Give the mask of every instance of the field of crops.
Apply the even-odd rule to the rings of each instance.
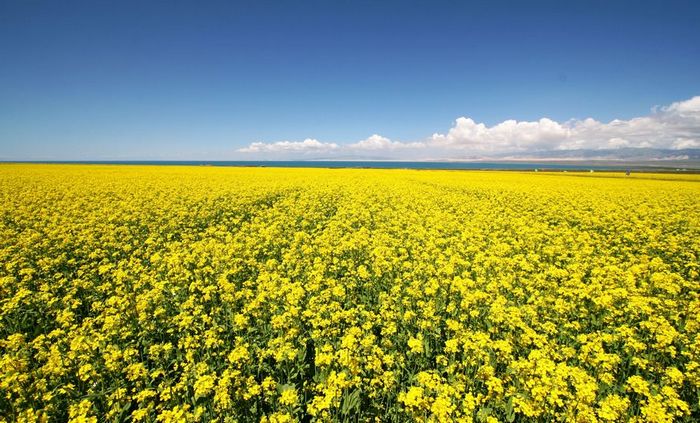
[[[700,175],[602,174],[336,169],[301,169],[0,164],[0,421],[147,422],[194,421],[250,422],[369,421],[502,422],[525,421],[697,421],[700,417]]]

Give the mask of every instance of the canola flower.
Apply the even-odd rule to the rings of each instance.
[[[485,172],[345,169],[298,169],[0,164],[0,422],[101,421],[176,422],[416,421],[421,422],[512,422],[516,421],[661,422],[700,421],[700,175]]]

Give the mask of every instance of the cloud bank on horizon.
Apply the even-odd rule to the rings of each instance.
[[[375,134],[361,141],[345,144],[308,138],[301,141],[254,142],[237,151],[247,158],[256,159],[323,159],[356,158],[409,159],[445,159],[523,157],[551,152],[595,150],[613,152],[625,148],[645,148],[671,150],[700,149],[700,96],[695,96],[687,100],[676,102],[666,106],[652,108],[650,115],[624,120],[616,119],[606,123],[591,118],[558,122],[545,117],[535,121],[506,120],[490,127],[467,117],[459,117],[446,133],[436,133],[418,141],[397,141]]]

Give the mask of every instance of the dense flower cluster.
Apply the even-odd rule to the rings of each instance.
[[[698,393],[700,389],[700,177],[691,175],[641,175],[340,169],[300,169],[46,165],[1,165],[0,170],[0,421],[143,422],[202,421],[243,422],[343,421],[494,422],[498,421],[663,422],[700,420]]]

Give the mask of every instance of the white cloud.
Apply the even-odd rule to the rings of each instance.
[[[284,153],[297,154],[325,153],[326,157],[359,155],[372,153],[395,158],[445,158],[471,156],[492,156],[500,154],[518,154],[559,150],[604,150],[624,148],[640,148],[677,149],[700,148],[700,95],[687,100],[676,102],[664,107],[654,107],[649,115],[625,120],[615,119],[606,123],[591,118],[558,122],[545,117],[535,121],[506,120],[491,127],[467,117],[457,118],[453,126],[445,133],[436,133],[426,139],[410,142],[394,141],[377,134],[357,142],[343,145],[311,139],[297,142],[283,141],[270,143],[256,142],[237,151],[245,153]]]
[[[404,148],[417,148],[424,147],[426,143],[418,142],[411,142],[409,143],[405,142],[393,141],[377,134],[374,134],[366,139],[353,144],[348,145],[347,148],[351,149],[370,150],[378,150]]]
[[[686,139],[680,138],[673,142],[671,146],[672,149],[685,149],[700,148],[700,142],[696,139]]]
[[[569,136],[569,129],[565,126],[547,118],[543,118],[535,122],[508,120],[488,128],[484,123],[475,123],[471,118],[461,117],[456,120],[454,125],[446,135],[434,134],[431,138],[431,142],[435,145],[450,148],[484,152],[504,151],[521,151],[556,147],[559,142]]]
[[[508,120],[490,127],[465,117],[458,118],[447,134],[435,134],[430,138],[434,144],[462,150],[489,152],[519,152],[553,150],[600,149],[612,149],[624,147],[648,147],[665,149],[700,148],[700,95],[685,101],[677,102],[665,107],[654,109],[650,115],[626,120],[615,119],[607,124],[590,118],[582,120],[572,120],[562,123],[545,118],[533,122]]]
[[[662,109],[665,112],[685,114],[696,114],[695,117],[698,118],[696,113],[700,112],[700,96],[696,96],[688,100],[673,103],[667,107]]]
[[[242,148],[237,151],[247,153],[276,152],[290,152],[323,151],[332,150],[340,147],[335,143],[326,143],[313,139],[308,138],[303,141],[281,141],[272,143],[256,142],[251,143],[248,147]]]

